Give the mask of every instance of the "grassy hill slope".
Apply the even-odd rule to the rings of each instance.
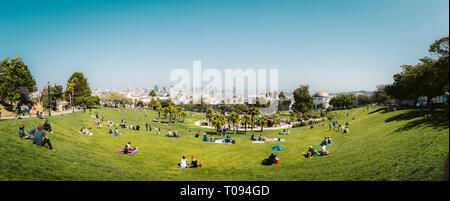
[[[173,129],[182,133],[183,137],[178,139],[163,137],[167,132],[169,126],[151,121],[158,115],[152,111],[125,110],[119,111],[109,108],[100,108],[92,111],[99,111],[106,118],[118,123],[124,118],[130,124],[141,124],[141,132],[118,128],[124,135],[115,137],[107,134],[108,128],[104,122],[104,129],[92,128],[93,136],[85,136],[77,133],[82,126],[95,126],[88,113],[76,113],[63,116],[55,116],[49,117],[55,133],[48,133],[56,152],[32,144],[30,140],[18,139],[18,126],[23,123],[27,131],[45,121],[34,118],[15,120],[0,120],[0,180],[441,180],[445,158],[449,150],[448,110],[440,111],[403,110],[389,113],[374,109],[368,111],[361,108],[336,112],[337,119],[341,122],[350,121],[350,133],[346,135],[328,129],[328,123],[323,127],[291,129],[291,134],[283,137],[287,142],[267,142],[263,144],[253,144],[249,139],[251,133],[231,135],[237,140],[237,144],[231,145],[207,143],[193,137],[199,129],[193,124],[203,116],[193,112],[184,123],[175,123]],[[335,143],[327,148],[332,153],[328,156],[306,159],[301,155],[308,147],[321,141],[326,136],[331,136]],[[193,155],[206,167],[195,169],[180,169],[176,167],[182,155],[189,157]],[[262,166],[261,161],[272,153],[271,146],[280,145],[285,149],[276,153],[280,159],[280,165]],[[120,155],[114,152],[124,146],[129,141],[141,151],[133,156]],[[161,127],[163,131],[160,136],[154,132],[145,132],[145,121],[151,122],[154,128]],[[262,132],[265,137],[280,137],[275,129]],[[426,120],[422,116],[433,112],[433,120]],[[192,129],[192,133],[186,133],[186,129]],[[358,119],[350,120],[355,115]]]

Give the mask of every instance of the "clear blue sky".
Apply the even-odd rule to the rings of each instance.
[[[400,70],[400,64],[416,64],[418,58],[428,55],[427,49],[433,41],[449,34],[449,0],[325,0],[263,1],[250,0],[222,1],[143,1],[81,0],[41,1],[2,1],[0,5],[0,58],[21,56],[29,66],[40,89],[49,81],[65,86],[68,78],[74,71],[82,71],[88,78],[92,88],[136,88],[151,87],[155,84],[168,84],[170,71],[176,68],[192,69],[192,60],[202,60],[204,68],[279,68],[279,88],[291,90],[301,84],[310,84],[312,91],[323,90],[334,92],[357,90],[373,90],[377,84],[392,82],[392,75]]]

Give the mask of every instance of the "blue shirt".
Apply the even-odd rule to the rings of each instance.
[[[33,142],[34,144],[42,146],[42,138],[46,136],[46,133],[42,131],[38,131],[34,133],[33,138]]]

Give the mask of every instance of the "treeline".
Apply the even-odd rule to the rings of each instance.
[[[409,100],[414,101],[414,105],[416,105],[419,97],[427,97],[429,101],[426,103],[429,104],[432,98],[444,95],[448,95],[449,91],[449,37],[447,36],[435,41],[430,47],[429,50],[431,56],[427,56],[420,59],[416,65],[405,65],[401,66],[402,72],[398,73],[393,76],[394,80],[394,83],[387,85],[383,90],[391,97],[402,101]]]
[[[32,104],[41,103],[45,109],[51,108],[52,110],[56,110],[58,101],[67,100],[72,107],[78,106],[91,107],[99,104],[100,99],[97,97],[91,96],[92,93],[87,78],[80,72],[76,72],[68,79],[65,92],[62,85],[45,86],[39,97],[31,98],[31,94],[37,91],[36,81],[21,57],[11,58],[8,57],[0,61],[0,104],[7,106],[12,109],[13,106],[19,106],[25,104]]]

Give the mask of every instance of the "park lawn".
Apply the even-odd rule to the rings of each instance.
[[[278,135],[279,130],[263,130],[264,137],[282,137],[287,142],[267,142],[263,144],[253,144],[250,140],[251,133],[231,135],[237,140],[236,144],[227,145],[202,142],[202,136],[195,138],[195,133],[200,130],[206,131],[193,124],[204,116],[199,113],[191,113],[184,122],[173,123],[172,130],[180,131],[183,136],[179,139],[164,137],[169,127],[165,124],[151,121],[159,115],[153,111],[131,109],[118,111],[112,108],[98,108],[91,111],[99,111],[99,116],[112,120],[118,125],[123,118],[130,124],[140,124],[142,130],[138,131],[119,128],[125,134],[121,136],[112,136],[107,133],[110,128],[105,121],[102,129],[96,129],[88,111],[84,113],[79,112],[62,116],[50,116],[50,122],[53,126],[54,134],[47,133],[56,151],[49,150],[32,144],[30,140],[18,139],[18,126],[24,123],[26,131],[44,122],[44,120],[33,118],[17,120],[0,120],[0,180],[162,180],[167,181],[202,180],[287,180],[291,181],[310,180],[441,180],[445,159],[449,149],[448,111],[400,110],[396,112],[385,112],[381,109],[372,109],[360,108],[334,112],[337,120],[343,123],[350,121],[350,133],[345,135],[335,131],[329,131],[328,122],[323,126],[317,126],[313,129],[303,127],[291,129],[290,135]],[[327,147],[331,155],[307,159],[301,155],[309,146],[320,142],[326,136],[331,136],[334,144]],[[194,155],[205,168],[187,169],[178,169],[177,165],[184,154],[190,162],[190,156]],[[276,153],[280,159],[280,165],[262,166],[260,162],[272,153],[271,146],[280,145],[285,149]],[[139,147],[139,152],[132,157],[115,153],[118,149],[122,148],[130,140],[133,147]],[[93,136],[85,136],[78,133],[80,127],[93,125]],[[145,132],[145,121],[150,122],[154,128],[162,127],[162,134],[157,136],[156,131]],[[434,120],[424,120],[423,115],[433,112]],[[186,129],[191,129],[192,133],[187,133]],[[261,133],[255,130],[255,136]],[[321,148],[314,145],[315,150]],[[351,120],[354,115],[357,119]]]

